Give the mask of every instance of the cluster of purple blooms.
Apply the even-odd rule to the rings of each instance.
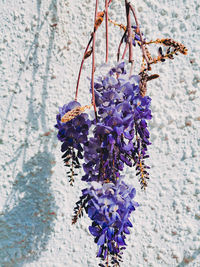
[[[57,123],[55,126],[58,130],[57,138],[62,142],[61,149],[64,153],[62,157],[64,160],[66,166],[71,169],[66,173],[70,176],[69,180],[72,185],[74,181],[74,176],[78,174],[74,172],[74,168],[80,168],[79,159],[83,159],[83,145],[87,142],[88,138],[89,129],[91,125],[91,122],[88,117],[89,114],[83,113],[76,117],[72,120],[66,123],[60,122],[63,115],[72,110],[78,107],[80,107],[80,103],[72,100],[69,104],[65,105],[61,108],[59,108],[59,113],[56,118],[57,119]]]
[[[92,224],[89,228],[90,233],[95,237],[95,241],[99,247],[97,256],[105,260],[108,254],[112,255],[114,263],[117,263],[119,260],[118,256],[121,250],[125,248],[126,245],[125,240],[126,236],[125,235],[130,233],[129,229],[132,225],[129,219],[131,212],[135,210],[138,205],[133,199],[135,195],[135,188],[127,185],[122,181],[122,177],[118,177],[115,183],[110,182],[101,184],[99,183],[93,182],[90,187],[82,191],[83,195],[86,195],[90,197],[87,206],[87,213],[89,217],[92,221]]]
[[[125,241],[126,235],[130,233],[129,228],[133,226],[130,221],[130,214],[138,205],[134,200],[135,192],[135,188],[126,184],[123,175],[121,174],[125,166],[135,166],[140,179],[141,186],[145,188],[148,177],[148,167],[144,162],[147,157],[147,148],[150,143],[146,120],[151,119],[150,103],[151,99],[147,96],[142,97],[139,89],[140,75],[134,75],[130,77],[126,74],[124,61],[114,68],[110,69],[106,76],[97,78],[95,82],[95,98],[97,109],[97,120],[89,120],[87,113],[82,113],[70,121],[62,124],[61,119],[64,114],[80,105],[77,101],[73,101],[61,108],[57,117],[58,138],[62,143],[61,151],[65,153],[63,158],[67,157],[83,159],[83,168],[85,173],[81,179],[88,183],[88,187],[82,191],[81,200],[85,200],[82,205],[82,201],[78,201],[76,211],[80,211],[83,207],[92,221],[89,231],[94,237],[99,248],[97,256],[105,260],[109,254],[111,256],[113,264],[118,264],[120,260],[122,251],[126,245]]]

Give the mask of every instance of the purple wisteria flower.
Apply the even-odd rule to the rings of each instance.
[[[89,231],[98,247],[97,256],[102,260],[99,267],[119,267],[122,260],[123,249],[126,249],[126,238],[133,226],[131,222],[131,215],[138,205],[135,199],[136,190],[133,186],[125,183],[125,178],[123,174],[125,167],[134,167],[142,189],[146,189],[149,176],[148,171],[150,167],[146,164],[150,142],[150,134],[148,128],[148,122],[152,117],[150,108],[151,98],[146,95],[148,82],[159,77],[158,73],[148,75],[152,65],[172,58],[179,53],[186,55],[188,50],[184,45],[170,38],[147,41],[141,32],[134,8],[129,0],[125,0],[126,20],[126,25],[111,20],[107,10],[113,0],[105,0],[105,10],[98,12],[98,1],[96,1],[93,30],[83,56],[78,76],[75,96],[77,100],[80,79],[84,61],[92,54],[92,66],[91,83],[92,105],[81,106],[78,101],[72,101],[59,109],[56,127],[58,131],[57,138],[62,142],[61,149],[66,166],[71,169],[67,172],[71,185],[74,180],[75,168],[83,167],[83,172],[81,180],[87,184],[75,206],[72,224],[76,223],[85,211],[91,221]],[[106,56],[105,63],[99,69],[99,76],[95,64],[95,43],[96,32],[105,17],[106,23]],[[120,27],[124,32],[118,47],[117,58],[119,63],[113,67],[108,64],[109,53],[108,22]],[[139,75],[133,75],[134,65],[133,50],[134,46],[140,46],[142,54],[141,67]],[[125,62],[120,62],[120,51],[125,41],[125,47],[122,57],[123,61],[128,50],[129,54],[129,63],[131,63],[129,74],[126,73]],[[152,57],[151,52],[148,47],[151,44],[168,47],[165,52],[159,47],[157,57]],[[90,118],[84,111],[93,105],[95,118]],[[134,27],[131,21],[131,13],[134,18]]]
[[[95,88],[95,99],[97,110],[97,120],[90,119],[86,113],[79,114],[70,121],[64,123],[60,120],[67,112],[75,110],[77,107],[81,108],[80,104],[74,100],[60,109],[57,118],[58,138],[62,143],[61,150],[64,154],[65,161],[68,165],[71,158],[74,165],[79,164],[78,159],[83,159],[83,165],[84,174],[81,180],[88,183],[88,187],[82,191],[80,199],[76,204],[74,211],[73,224],[82,214],[84,208],[92,222],[89,230],[98,246],[98,251],[97,256],[104,260],[109,253],[113,263],[119,263],[121,258],[122,250],[126,248],[126,235],[130,233],[129,229],[132,225],[130,219],[130,215],[139,204],[133,200],[136,192],[134,187],[126,184],[122,172],[125,166],[131,167],[135,165],[137,173],[140,177],[141,186],[145,188],[147,184],[148,174],[147,169],[149,168],[144,162],[147,156],[147,149],[150,144],[149,139],[149,132],[147,128],[147,120],[151,120],[151,114],[150,105],[151,99],[147,96],[142,96],[140,92],[140,75],[127,76],[125,68],[125,63],[121,62],[116,66],[109,69],[105,75],[96,78],[94,86]]]
[[[65,123],[62,122],[61,119],[66,113],[76,108],[81,106],[79,102],[75,101],[71,101],[69,104],[65,105],[61,108],[59,108],[59,113],[56,118],[57,119],[57,123],[55,126],[58,130],[57,138],[62,142],[61,151],[65,153],[62,156],[67,167],[70,167],[70,171],[67,172],[70,178],[71,185],[73,184],[74,180],[73,176],[78,175],[74,172],[74,168],[80,168],[79,159],[83,159],[83,146],[86,141],[87,143],[89,129],[91,125],[91,123],[88,117],[88,114],[84,113],[80,114],[73,119]]]
[[[86,174],[82,179],[86,181],[106,181],[109,176],[109,181],[115,181],[116,175],[113,170],[122,171],[125,164],[131,167],[132,164],[136,165],[136,169],[139,170],[141,186],[145,188],[147,184],[148,172],[146,171],[149,167],[144,164],[144,160],[147,156],[147,146],[150,145],[149,138],[149,134],[146,121],[151,119],[150,101],[151,101],[150,97],[141,95],[139,85],[140,79],[140,75],[133,75],[130,77],[126,74],[125,67],[125,63],[122,62],[110,70],[106,76],[97,78],[95,84],[95,98],[98,111],[98,121],[95,125],[94,132],[94,137],[91,141],[97,145],[96,153],[88,148],[89,144],[86,144],[85,152],[86,162],[84,166]]]
[[[115,184],[110,182],[101,184],[96,182],[91,183],[91,187],[87,189],[82,190],[83,196],[87,195],[90,197],[86,208],[88,215],[92,221],[92,224],[89,228],[90,233],[95,237],[95,241],[99,247],[98,251],[97,256],[105,259],[108,253],[114,257],[117,261],[117,256],[121,250],[121,248],[124,249],[126,245],[125,241],[126,237],[126,234],[130,234],[129,227],[132,227],[132,224],[129,219],[131,212],[135,210],[138,205],[138,203],[133,200],[136,192],[134,187],[125,184],[119,176]]]

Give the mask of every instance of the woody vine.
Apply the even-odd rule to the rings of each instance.
[[[150,106],[151,99],[147,94],[147,86],[148,82],[159,77],[159,74],[150,74],[152,65],[163,62],[167,59],[171,60],[178,54],[187,55],[187,49],[183,44],[168,38],[147,41],[140,29],[135,10],[131,2],[125,0],[125,13],[127,24],[123,25],[114,21],[109,17],[108,10],[112,1],[105,0],[105,10],[98,13],[98,0],[96,0],[93,32],[85,49],[78,76],[74,100],[60,108],[55,127],[59,130],[57,136],[62,143],[61,148],[70,184],[73,185],[79,169],[83,167],[84,173],[81,179],[87,184],[75,206],[71,224],[75,224],[85,211],[91,220],[90,231],[98,248],[97,255],[101,260],[98,266],[119,266],[122,259],[123,250],[126,249],[126,235],[130,233],[129,228],[133,227],[130,216],[139,204],[134,200],[136,191],[133,185],[126,184],[123,172],[125,166],[136,168],[136,174],[141,185],[141,189],[146,190],[150,167],[145,163],[148,156],[148,146],[151,144],[149,140],[150,136],[147,121],[152,118]],[[105,62],[108,63],[109,57],[109,42],[108,25],[112,24],[119,27],[124,31],[119,44],[117,54],[117,64],[110,69],[104,76],[95,77],[95,52],[96,32],[105,19],[106,43],[106,52]],[[77,100],[82,68],[85,60],[92,55],[91,94],[91,103],[83,107]],[[137,74],[134,74],[134,55],[133,50],[138,45],[141,50],[141,60],[141,67]],[[152,58],[149,48],[152,44],[158,45],[158,57]],[[86,111],[93,106],[95,118],[90,118]],[[130,66],[128,74],[125,60],[127,54]],[[133,16],[135,24],[131,25],[131,16]],[[124,46],[124,50],[121,54],[122,46]]]

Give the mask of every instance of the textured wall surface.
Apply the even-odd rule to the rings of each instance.
[[[60,145],[57,140],[54,125],[58,108],[73,98],[81,58],[91,32],[94,12],[94,0],[45,0],[25,1],[1,0],[0,5],[0,101],[0,176],[0,266],[49,267],[71,266],[69,267],[97,266],[96,247],[88,230],[89,220],[85,215],[75,226],[70,225],[74,204],[78,198],[80,190],[84,186],[78,179],[73,188],[69,186],[61,158]],[[137,191],[136,199],[140,205],[132,216],[133,228],[127,241],[128,245],[122,266],[138,267],[161,266],[200,266],[200,166],[199,162],[200,150],[200,52],[199,48],[200,38],[200,0],[133,0],[142,29],[148,40],[166,37],[170,37],[184,43],[189,49],[187,56],[178,56],[172,61],[155,66],[152,73],[160,73],[160,78],[148,84],[148,92],[152,99],[152,108],[153,118],[150,124],[152,147],[151,145],[149,162],[151,166],[149,187],[145,193],[141,191],[134,170],[126,173],[128,183],[135,184]],[[87,105],[90,101],[88,78],[91,72],[91,59],[88,59],[84,68],[80,86],[80,102]],[[115,62],[117,48],[122,32],[117,28],[110,24],[110,63]],[[110,10],[110,17],[120,23],[125,23],[123,0],[113,0]],[[103,64],[105,51],[104,32],[103,26],[97,33],[97,65]],[[104,1],[100,1],[101,8]]]

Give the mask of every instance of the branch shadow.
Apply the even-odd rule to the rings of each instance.
[[[49,68],[51,61],[53,45],[54,44],[55,32],[51,30],[49,38],[49,42],[47,52],[45,69],[41,95],[42,99],[42,105],[38,114],[33,104],[35,83],[38,70],[38,46],[34,44],[38,42],[42,27],[47,18],[45,16],[42,22],[40,13],[41,5],[41,0],[37,0],[37,4],[38,18],[36,31],[34,39],[26,57],[26,62],[33,49],[33,59],[32,84],[30,92],[29,106],[27,116],[28,123],[25,133],[25,143],[19,147],[11,160],[6,165],[13,165],[13,177],[15,176],[15,180],[10,194],[8,197],[3,210],[0,215],[0,266],[6,267],[13,266],[20,267],[29,262],[36,261],[45,250],[54,228],[57,208],[51,187],[51,182],[52,168],[55,162],[52,142],[51,135],[45,135],[45,141],[41,141],[36,154],[27,160],[26,153],[30,151],[28,144],[32,128],[38,130],[38,121],[40,118],[43,131],[47,131],[46,112],[46,103],[48,94],[47,90],[48,84]],[[52,0],[49,9],[53,18],[57,17],[57,0]],[[22,170],[15,175],[15,167],[22,156]],[[7,112],[8,115],[12,106],[14,95],[12,95],[10,101]],[[19,73],[17,85],[21,77],[23,70]]]
[[[23,165],[23,171],[17,174],[11,193],[12,196],[9,205],[5,206],[5,210],[0,219],[0,238],[1,242],[0,257],[0,266],[22,266],[24,263],[38,259],[41,253],[46,248],[51,233],[53,229],[54,222],[56,215],[56,208],[54,198],[50,187],[51,183],[50,181],[52,165],[54,158],[52,153],[43,152],[39,152]]]
[[[57,0],[52,0],[50,4],[47,12],[46,12],[44,17],[42,21],[41,20],[40,10],[41,8],[41,0],[37,0],[37,10],[38,14],[36,30],[32,44],[31,44],[27,54],[26,54],[23,65],[19,68],[18,72],[18,76],[11,96],[8,105],[5,117],[3,119],[2,117],[1,127],[2,131],[1,132],[2,138],[5,132],[6,126],[8,119],[14,100],[15,97],[18,92],[21,92],[20,82],[22,75],[25,71],[26,68],[29,63],[29,58],[31,54],[32,50],[33,52],[34,67],[32,77],[34,82],[38,67],[37,60],[37,54],[38,46],[37,46],[40,34],[49,16],[49,12],[51,11],[52,13],[52,17],[57,17]],[[54,39],[54,35],[53,33],[53,37],[51,33],[50,39],[52,42],[52,36]],[[49,57],[50,53],[48,53]]]
[[[184,267],[188,265],[190,263],[194,261],[197,257],[198,256],[200,255],[200,247],[199,249],[195,251],[192,255],[193,256],[188,257],[184,257],[184,258],[181,263],[178,264],[177,267]]]

